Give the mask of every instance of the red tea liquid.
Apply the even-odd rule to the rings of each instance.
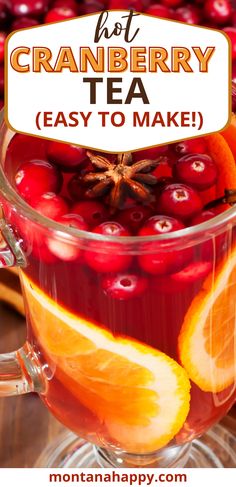
[[[160,287],[155,277],[149,276],[148,288],[140,297],[128,300],[114,299],[103,291],[101,284],[102,276],[89,268],[81,257],[78,262],[68,262],[58,259],[54,262],[46,262],[35,254],[28,250],[28,264],[24,272],[43,292],[64,308],[102,329],[107,329],[116,337],[130,338],[163,352],[177,362],[180,362],[178,346],[178,339],[186,313],[194,298],[199,292],[203,284],[203,279],[199,278],[183,289],[172,292]],[[28,322],[28,340],[37,352],[43,364],[48,363],[48,373],[47,390],[42,399],[53,414],[65,425],[79,435],[99,445],[126,448],[107,432],[106,423],[80,400],[70,386],[70,380],[52,360],[42,346],[42,342],[31,323],[30,303],[26,302]],[[205,392],[191,381],[191,400],[189,413],[182,426],[171,442],[179,444],[189,441],[198,436],[225,415],[235,400],[236,395],[234,382],[220,392]],[[30,159],[45,159],[45,142],[41,140],[17,135],[11,142],[5,162],[5,171],[10,182],[19,164]],[[215,255],[213,269],[223,260],[229,251],[231,240],[225,233],[222,253]],[[18,222],[18,217],[11,212],[8,218],[21,234],[23,224]],[[193,260],[197,260],[202,251],[200,243],[193,251]],[[136,258],[132,265],[132,271],[140,272]],[[214,249],[214,240],[209,242]],[[132,400],[127,394],[127,402]]]

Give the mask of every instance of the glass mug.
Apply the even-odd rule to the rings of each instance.
[[[63,226],[38,214],[21,199],[11,185],[11,168],[22,162],[22,158],[45,158],[45,141],[17,134],[12,145],[13,133],[1,123],[1,141],[0,201],[3,212],[0,223],[3,238],[0,249],[1,267],[17,265],[19,269],[27,320],[27,342],[19,351],[0,356],[0,395],[5,396],[35,391],[55,417],[78,436],[77,441],[73,435],[68,442],[59,439],[52,465],[61,466],[62,451],[67,460],[73,455],[73,465],[84,466],[216,466],[222,465],[214,453],[201,447],[194,458],[191,442],[203,434],[224,416],[236,399],[235,299],[236,293],[236,209],[232,208],[205,223],[167,235],[143,237],[108,237]],[[173,263],[186,256],[197,269],[189,283],[174,281],[169,277],[146,276],[138,267],[139,258],[157,258],[172,259]],[[132,286],[132,279],[138,279],[143,292],[128,299],[105,292],[110,273],[93,270],[87,265],[88,257],[108,271],[111,266],[115,275],[116,262],[125,261],[130,271],[119,278],[123,286]],[[44,456],[44,467],[51,464]],[[199,265],[205,269],[199,273]],[[87,441],[96,447],[87,446]]]

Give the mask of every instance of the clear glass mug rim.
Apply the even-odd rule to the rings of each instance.
[[[14,189],[10,184],[5,175],[1,163],[0,165],[0,191],[8,202],[16,208],[20,209],[22,217],[25,217],[34,223],[39,224],[48,231],[56,232],[65,238],[69,237],[81,239],[89,241],[108,242],[114,242],[127,245],[156,242],[170,242],[175,240],[176,244],[181,239],[190,238],[197,239],[202,236],[205,232],[212,234],[217,232],[220,228],[230,222],[236,215],[236,205],[213,218],[203,223],[170,233],[161,235],[115,237],[117,236],[106,236],[89,231],[79,230],[72,227],[69,227],[41,215],[26,203]],[[3,131],[6,126],[4,123],[4,112],[2,108],[0,115],[0,134],[2,135]]]

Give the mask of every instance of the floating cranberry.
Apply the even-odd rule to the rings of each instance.
[[[217,215],[217,212],[213,210],[203,210],[200,214],[193,218],[192,222],[191,220],[191,225],[194,226],[205,222],[213,218]]]
[[[139,261],[140,266],[144,271],[154,275],[161,275],[173,273],[179,270],[191,259],[192,253],[189,249],[182,250],[164,249],[157,240],[156,242],[144,243],[140,250]],[[139,236],[158,235],[162,235],[184,229],[184,225],[179,221],[171,217],[160,215],[151,217],[145,224],[139,232]]]
[[[198,190],[204,190],[208,189],[214,185],[217,179],[217,168],[214,162],[210,156],[201,154],[191,154],[181,157],[176,163],[173,168],[173,173],[177,181],[185,183],[190,185],[194,188]]]
[[[126,253],[124,245],[114,242],[106,242],[102,241],[94,241],[89,243],[87,249],[84,254],[85,261],[90,268],[100,273],[112,273],[124,271],[129,267],[132,261],[132,257],[127,251]]]
[[[65,214],[57,218],[57,222],[62,224],[68,227],[74,228],[76,229],[85,231],[88,230],[88,227],[86,223],[83,218],[79,215],[71,213],[67,214]]]
[[[152,211],[150,207],[143,206],[139,205],[137,205],[137,206],[120,211],[117,216],[117,220],[123,225],[128,228],[134,233],[138,233],[137,232],[143,224],[151,215]]]
[[[50,23],[65,20],[70,19],[75,17],[77,13],[76,12],[75,10],[68,7],[55,7],[48,11],[45,17],[44,22],[46,23]]]
[[[172,216],[183,221],[191,219],[201,211],[203,206],[201,199],[197,192],[192,188],[186,185],[182,184],[170,184],[165,187],[161,193],[158,203],[158,209],[164,214]]]
[[[199,24],[201,19],[200,13],[199,9],[195,7],[192,5],[188,4],[188,5],[178,8],[175,12],[174,18],[178,21],[184,22],[188,24]]]
[[[6,33],[4,32],[0,32],[0,62],[1,64],[4,60],[4,46],[6,37]]]
[[[155,215],[157,216],[153,216],[147,220],[139,232],[139,236],[157,235],[161,235],[167,233],[177,231],[185,228],[185,227],[182,222],[174,218],[165,216],[163,215]]]
[[[115,221],[111,221],[107,222],[104,222],[97,226],[93,229],[93,233],[97,233],[108,236],[120,237],[123,236],[129,236],[130,232],[123,226],[119,223]]]
[[[38,17],[46,13],[46,12],[48,5],[48,0],[11,0],[10,4],[11,12],[14,17],[27,16]]]
[[[197,153],[200,154],[205,154],[207,151],[207,145],[204,139],[205,138],[198,138],[194,139],[191,139],[179,142],[175,144],[174,148],[176,153],[181,155]]]
[[[86,157],[86,149],[73,145],[69,145],[69,144],[51,141],[47,146],[47,154],[49,161],[58,165],[65,171],[71,172],[75,172],[75,170],[79,166],[85,161]]]
[[[11,30],[17,30],[25,28],[29,28],[35,26],[39,24],[39,22],[37,19],[29,17],[19,17],[21,18],[17,18],[12,22],[11,26]]]
[[[71,237],[70,240],[66,241],[66,238],[56,236],[54,239],[50,237],[48,240],[48,246],[53,255],[64,261],[72,261],[76,260],[81,256],[82,250],[79,244],[78,238]],[[79,215],[73,214],[68,214],[60,216],[56,221],[68,227],[73,228],[78,230],[87,231],[87,225],[83,219]]]
[[[211,272],[212,268],[212,262],[204,261],[200,262],[194,262],[189,264],[179,272],[172,275],[171,279],[178,283],[190,284],[203,279]]]
[[[163,276],[153,277],[151,283],[152,288],[159,294],[177,294],[182,292],[189,288],[190,285],[199,284],[205,279],[212,269],[212,263],[208,261],[201,261],[195,262],[189,264],[180,271],[176,273],[167,276]]]
[[[108,276],[103,278],[102,285],[103,289],[107,295],[115,299],[124,300],[139,297],[147,290],[148,285],[148,281],[145,277],[130,273],[124,273],[113,276]]]
[[[230,39],[231,43],[231,51],[232,59],[235,60],[236,58],[236,28],[232,27],[227,27],[223,29],[226,34],[227,34]]]
[[[29,201],[34,198],[48,192],[58,193],[60,191],[62,184],[62,176],[59,170],[54,166],[47,161],[39,160],[34,160],[25,163],[19,167],[18,171],[15,175],[15,183],[17,190],[23,198]]]
[[[52,192],[48,192],[34,198],[31,198],[30,203],[33,208],[39,213],[44,216],[53,220],[57,220],[61,216],[67,213],[69,209],[67,203],[64,198],[61,197]]]
[[[145,13],[150,15],[162,18],[171,19],[173,18],[173,14],[172,10],[163,5],[160,5],[156,3],[155,3],[151,5],[145,10]]]
[[[152,275],[160,275],[171,274],[180,270],[187,262],[191,260],[192,252],[188,249],[176,251],[166,249],[166,251],[162,248],[158,242],[144,243],[140,254],[138,258],[139,264],[142,270]]]
[[[207,18],[215,24],[218,25],[224,25],[228,22],[230,21],[231,17],[233,11],[231,1],[229,0],[206,0],[205,4],[204,5],[204,12]]]
[[[72,207],[72,211],[70,212],[80,215],[85,221],[88,225],[88,226],[93,228],[93,227],[97,226],[102,223],[108,219],[109,215],[107,208],[101,202],[93,200],[89,201],[82,201],[77,203]]]

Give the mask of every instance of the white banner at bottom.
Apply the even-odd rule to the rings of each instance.
[[[98,485],[100,487],[105,487],[112,485],[119,487],[133,487],[152,486],[158,483],[160,486],[175,485],[183,485],[187,487],[198,487],[211,485],[215,487],[222,487],[225,485],[228,487],[235,487],[236,483],[236,468],[223,469],[225,468],[193,469],[136,469],[132,468],[128,469],[88,469],[66,469],[26,468],[24,469],[17,468],[13,469],[0,469],[0,483],[1,487],[7,487],[19,484],[25,487],[32,487],[32,482],[35,487],[54,487],[59,484],[62,487],[69,486],[86,487]]]

